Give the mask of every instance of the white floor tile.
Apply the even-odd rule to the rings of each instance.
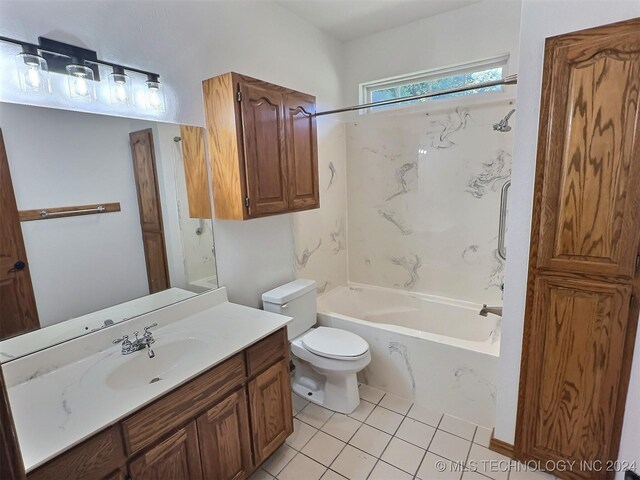
[[[403,417],[396,413],[378,406],[377,406],[365,421],[365,423],[391,434],[393,435],[402,421]]]
[[[393,438],[380,458],[384,461],[414,476],[426,452],[424,449],[417,447],[397,438]]]
[[[462,474],[463,468],[463,463],[457,463],[453,464],[450,460],[445,459],[428,451],[417,473],[417,478],[421,480],[459,480]]]
[[[552,475],[544,472],[531,470],[526,468],[524,464],[519,463],[511,468],[509,476],[509,480],[553,480],[556,478]]]
[[[292,392],[292,402],[293,412],[294,416],[302,410],[309,402],[305,399]]]
[[[438,427],[442,414],[434,411],[426,407],[421,406],[414,404],[407,415],[411,418],[430,425],[434,427]]]
[[[450,460],[458,462],[464,462],[470,449],[471,442],[464,439],[441,430],[438,429],[429,447],[429,451]]]
[[[366,421],[365,420],[375,407],[375,405],[362,399],[359,405],[354,412],[348,415],[350,417],[362,422]]]
[[[361,425],[359,421],[345,415],[336,413],[326,422],[322,428],[323,431],[347,443],[349,440]]]
[[[298,453],[284,469],[278,475],[278,480],[318,480],[322,477],[327,468],[302,454]]]
[[[462,480],[487,480],[487,477],[484,476],[475,472],[469,471],[465,471],[462,477]]]
[[[471,448],[467,462],[467,466],[472,470],[496,480],[507,480],[509,476],[508,472],[511,462],[509,458],[480,445],[474,444]]]
[[[277,450],[266,460],[262,466],[263,469],[273,476],[277,476],[280,472],[298,452],[285,444],[283,445]]]
[[[328,467],[335,459],[345,446],[345,443],[321,431],[320,431],[310,440],[302,450],[302,452],[319,463]]]
[[[380,402],[379,405],[402,415],[406,415],[411,407],[413,402],[404,398],[391,394],[387,393]]]
[[[472,442],[486,447],[489,447],[490,439],[492,434],[492,430],[482,426],[478,426],[474,438]]]
[[[361,451],[349,445],[347,445],[331,466],[331,469],[337,472],[351,480],[365,480],[373,468],[377,460],[376,458]]]
[[[293,421],[294,431],[286,440],[286,444],[293,448],[297,450],[301,450],[308,441],[315,435],[318,430],[315,428],[303,422],[296,418],[294,418]]]
[[[435,433],[436,429],[431,426],[407,417],[403,421],[400,427],[396,433],[396,437],[400,438],[408,442],[418,446],[424,449],[427,449]]]
[[[331,470],[327,470],[321,479],[322,480],[349,480],[347,479],[341,475]]]
[[[405,472],[393,466],[381,461],[379,461],[374,468],[370,476],[369,475],[369,480],[411,480],[412,476]]]
[[[370,402],[376,404],[380,401],[385,394],[385,392],[383,391],[367,385],[361,384],[359,390],[360,398]]]
[[[257,471],[253,473],[251,477],[249,477],[249,480],[272,480],[274,477],[262,469],[258,469]]]
[[[392,437],[388,434],[364,424],[361,427],[349,442],[352,445],[376,457],[380,457],[385,448],[388,444]]]
[[[442,419],[438,428],[452,434],[459,436],[468,440],[472,440],[476,429],[476,425],[463,419],[445,414]]]
[[[297,418],[310,425],[318,429],[322,427],[333,414],[333,412],[318,405],[311,403],[309,403],[306,407],[297,414]]]

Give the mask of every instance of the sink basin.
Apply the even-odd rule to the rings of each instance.
[[[106,376],[106,385],[110,388],[116,390],[124,390],[136,388],[153,383],[159,382],[181,371],[195,359],[205,353],[208,347],[206,342],[193,337],[187,338],[181,338],[164,342],[158,341],[151,346],[155,354],[155,358],[149,358],[147,351],[143,350],[136,352],[124,357],[118,366]]]

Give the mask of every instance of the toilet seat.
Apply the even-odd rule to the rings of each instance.
[[[305,348],[310,352],[322,357],[341,360],[356,360],[362,358],[369,350],[369,346],[367,342],[359,336],[351,332],[345,330],[320,326],[312,330],[302,337],[301,341]]]

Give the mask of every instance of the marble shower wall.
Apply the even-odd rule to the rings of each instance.
[[[295,252],[294,264],[297,278],[306,278],[317,280],[318,294],[347,283],[347,256],[346,217],[347,185],[345,139],[345,123],[334,118],[320,117],[317,121],[318,134],[319,180],[321,208],[293,214],[293,221]]]
[[[434,110],[433,106],[372,113],[359,116],[347,124],[347,213],[349,281],[413,291],[487,304],[501,304],[501,290],[504,263],[496,253],[501,186],[510,178],[513,131],[506,133],[495,132],[491,127],[513,108],[508,99],[495,102],[462,106]]]

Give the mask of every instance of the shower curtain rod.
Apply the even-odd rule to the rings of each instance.
[[[394,99],[379,101],[332,110],[317,112],[314,116],[321,116],[334,114],[364,109],[379,106],[394,104],[434,97],[455,93],[502,85],[512,85],[517,84],[517,74],[513,74],[505,77],[503,79],[455,88],[441,91]]]

